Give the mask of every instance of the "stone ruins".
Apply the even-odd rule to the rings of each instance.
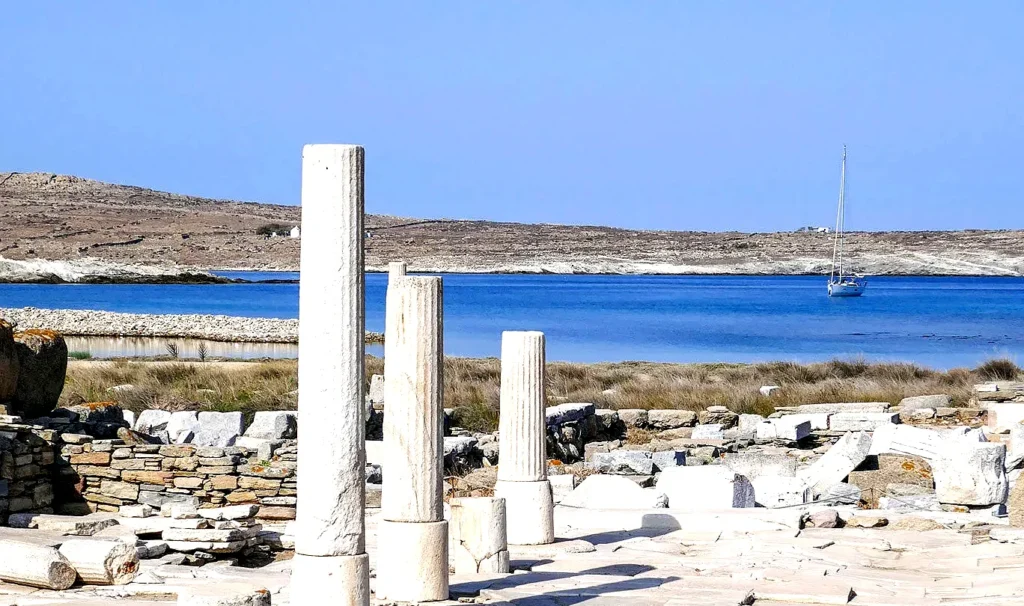
[[[589,403],[558,402],[545,382],[545,335],[535,331],[502,333],[498,432],[475,434],[455,426],[444,406],[442,278],[408,275],[404,262],[389,265],[384,376],[364,376],[363,148],[349,145],[310,145],[303,149],[299,391],[298,411],[258,412],[249,423],[241,413],[147,410],[135,415],[107,401],[58,408],[68,352],[59,333],[0,326],[0,605],[164,604],[238,606],[424,603],[651,605],[1010,605],[1024,599],[1024,495],[1024,386],[1010,381],[977,385],[971,407],[953,407],[943,394],[887,402],[829,403],[777,407],[768,418],[711,406],[703,410],[602,410]]]

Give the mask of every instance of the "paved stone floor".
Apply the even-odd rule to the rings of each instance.
[[[560,506],[555,516],[559,539],[554,545],[511,548],[514,574],[451,578],[453,601],[530,606],[618,606],[699,606],[846,604],[857,606],[1003,605],[1024,604],[1024,531],[1007,527],[1005,521],[981,515],[926,513],[902,516],[905,528],[930,518],[949,527],[935,530],[895,530],[883,528],[798,529],[804,508],[785,510],[748,509],[714,513],[679,513],[666,510],[632,511],[571,510]],[[288,604],[289,561],[254,570],[216,564],[199,567],[160,565],[147,560],[139,581],[122,587],[72,589],[64,592],[50,592],[0,583],[0,605],[36,606],[63,604],[86,606],[96,604],[165,605],[180,593],[195,590],[245,594],[261,587],[270,591],[274,604]],[[374,556],[375,517],[368,518],[368,548]],[[871,515],[851,509],[841,515]],[[891,523],[902,519],[886,511]]]

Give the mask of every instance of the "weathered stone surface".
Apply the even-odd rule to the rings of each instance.
[[[670,468],[686,465],[686,451],[678,450],[665,450],[651,453],[651,458],[654,465],[655,471],[663,471]]]
[[[746,477],[736,473],[723,466],[702,466],[700,467],[680,467],[666,470],[661,473],[656,485],[656,490],[668,496],[668,508],[690,511],[704,511],[751,507],[755,506],[754,488]]]
[[[87,452],[80,454],[70,456],[70,463],[73,465],[79,465],[83,464],[92,465],[106,465],[110,463],[111,459],[111,452]]]
[[[824,412],[822,413],[802,413],[781,415],[791,422],[798,423],[805,421],[809,422],[812,431],[823,431],[829,429],[829,420],[831,413]]]
[[[631,480],[621,476],[596,474],[587,477],[568,495],[562,499],[561,505],[571,507],[598,509],[641,509],[662,508],[666,506],[667,500],[664,494],[653,489],[644,489]]]
[[[250,527],[237,529],[184,528],[167,528],[162,535],[163,540],[168,541],[222,542],[242,541],[257,535],[262,526],[255,525]]]
[[[915,485],[930,492],[934,484],[932,468],[927,460],[906,455],[884,454],[870,456],[854,471],[850,472],[848,481],[862,490],[864,500],[872,507],[879,505],[879,498],[886,493],[890,485]]]
[[[794,477],[760,475],[750,481],[754,490],[754,498],[757,505],[768,508],[787,507],[809,503],[812,499],[811,490],[801,479]]]
[[[166,431],[172,412],[161,410],[146,410],[139,414],[135,425],[132,429],[138,432],[150,435],[156,435],[160,432]]]
[[[948,441],[940,432],[923,428],[900,425],[883,425],[875,430],[869,454],[875,455],[886,453],[894,453],[919,457],[929,460],[933,460],[939,457]]]
[[[868,412],[884,412],[888,410],[891,405],[887,402],[870,402],[864,403],[854,402],[852,403],[834,403],[812,404],[801,405],[788,409],[799,414],[832,413],[846,413],[855,412],[859,413]]]
[[[19,369],[15,392],[10,404],[11,412],[29,419],[44,416],[55,408],[64,386],[67,365],[68,349],[62,336],[54,331],[39,329],[31,329],[13,334]]]
[[[902,410],[908,410],[926,408],[933,408],[948,407],[952,404],[950,396],[943,394],[937,395],[928,395],[907,397],[901,400],[898,406]]]
[[[852,516],[846,520],[846,526],[853,528],[874,528],[886,526],[888,523],[888,519],[880,516]]]
[[[1019,528],[1024,528],[1024,482],[1018,480],[1009,494],[1007,505],[1010,525]]]
[[[940,458],[933,463],[936,491],[939,501],[944,504],[972,505],[976,506],[991,505],[1005,502],[1008,494],[1008,482],[1005,470],[1005,445],[993,443],[962,443],[950,444]]]
[[[696,412],[687,410],[651,410],[647,412],[647,426],[653,429],[674,429],[682,427],[692,427],[696,425],[698,416]],[[623,418],[624,411],[620,411],[620,418]]]
[[[784,416],[779,418],[769,419],[762,423],[756,426],[756,438],[759,440],[777,440],[789,442],[796,442],[804,439],[811,435],[811,425],[809,421],[805,420],[799,420],[788,416]]]
[[[723,429],[728,429],[734,427],[738,421],[738,415],[723,406],[710,406],[705,410],[701,411],[698,415],[699,422],[704,425],[715,424],[722,425]]]
[[[201,517],[212,520],[237,520],[254,517],[260,508],[256,505],[235,505],[226,507],[198,509],[198,513]]]
[[[576,476],[572,474],[562,474],[558,475],[550,475],[548,479],[551,486],[554,503],[558,504],[575,489],[577,485]]]
[[[172,413],[166,424],[166,429],[168,437],[168,441],[172,444],[184,444],[192,441],[195,435],[200,428],[198,413],[194,411],[181,411]]]
[[[606,453],[595,453],[591,462],[587,463],[588,468],[593,469],[601,473],[614,474],[638,474],[645,475],[653,473],[654,464],[651,457],[651,453],[642,451],[618,450]]]
[[[224,447],[233,445],[238,437],[242,435],[244,428],[242,412],[213,412],[203,411],[198,414],[199,427],[192,438],[191,443],[200,446]]]
[[[747,452],[741,451],[737,453],[731,453],[724,456],[721,462],[725,467],[752,480],[762,475],[773,476],[792,477],[796,475],[797,462],[795,458],[782,455],[776,455],[757,452]]]
[[[43,531],[72,536],[91,536],[104,529],[118,524],[117,520],[106,514],[97,514],[85,516],[69,516],[44,514],[35,516],[30,526]]]
[[[617,411],[619,418],[627,427],[642,428],[648,427],[649,410],[641,409],[621,409]]]
[[[710,424],[703,424],[695,426],[691,434],[691,438],[695,440],[719,440],[724,439],[723,425],[719,423],[714,423]]]
[[[255,413],[254,421],[245,432],[244,436],[271,440],[286,439],[293,439],[297,437],[298,426],[296,413],[287,411],[261,411]]]
[[[553,406],[547,407],[545,411],[545,425],[561,425],[569,422],[578,421],[595,414],[596,406],[590,403],[566,403]]]
[[[13,399],[16,389],[19,370],[17,355],[14,339],[13,325],[0,318],[0,403],[7,403]]]
[[[833,509],[825,509],[810,514],[807,526],[815,528],[838,528],[842,523],[837,511]]]
[[[817,497],[818,501],[836,505],[858,505],[862,497],[862,492],[860,488],[854,485],[844,482],[838,482],[824,488]]]
[[[103,480],[100,486],[100,493],[106,496],[131,501],[139,498],[139,485],[109,480]]]
[[[862,432],[852,433],[846,434],[819,459],[808,467],[797,471],[797,477],[803,478],[815,496],[822,494],[828,487],[841,481],[867,457],[871,442],[871,435]]]
[[[899,414],[887,412],[842,412],[832,414],[829,420],[829,429],[833,431],[873,431],[882,426],[895,424],[899,423]]]
[[[765,416],[754,414],[740,414],[738,418],[738,428],[741,432],[746,433],[755,432],[758,425],[765,421]]]

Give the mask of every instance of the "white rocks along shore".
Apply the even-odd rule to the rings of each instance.
[[[236,342],[296,343],[298,339],[298,320],[263,318],[252,318],[218,315],[138,314],[89,310],[41,309],[28,307],[19,309],[0,308],[0,317],[22,328],[45,328],[54,330],[70,336],[105,336],[189,338]]]

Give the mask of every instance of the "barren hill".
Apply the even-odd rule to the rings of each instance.
[[[12,259],[76,259],[90,257],[123,264],[178,265],[199,268],[298,269],[299,240],[261,235],[260,228],[272,224],[299,225],[299,207],[207,199],[47,173],[0,173],[0,256]],[[406,260],[413,270],[469,272],[802,274],[828,272],[832,249],[830,235],[788,232],[755,234],[625,230],[605,227],[501,223],[481,221],[408,219],[370,214],[367,218],[367,267],[382,268],[390,260]],[[868,274],[1021,275],[1024,271],[1024,231],[1010,231],[851,233],[846,244],[857,269]]]

